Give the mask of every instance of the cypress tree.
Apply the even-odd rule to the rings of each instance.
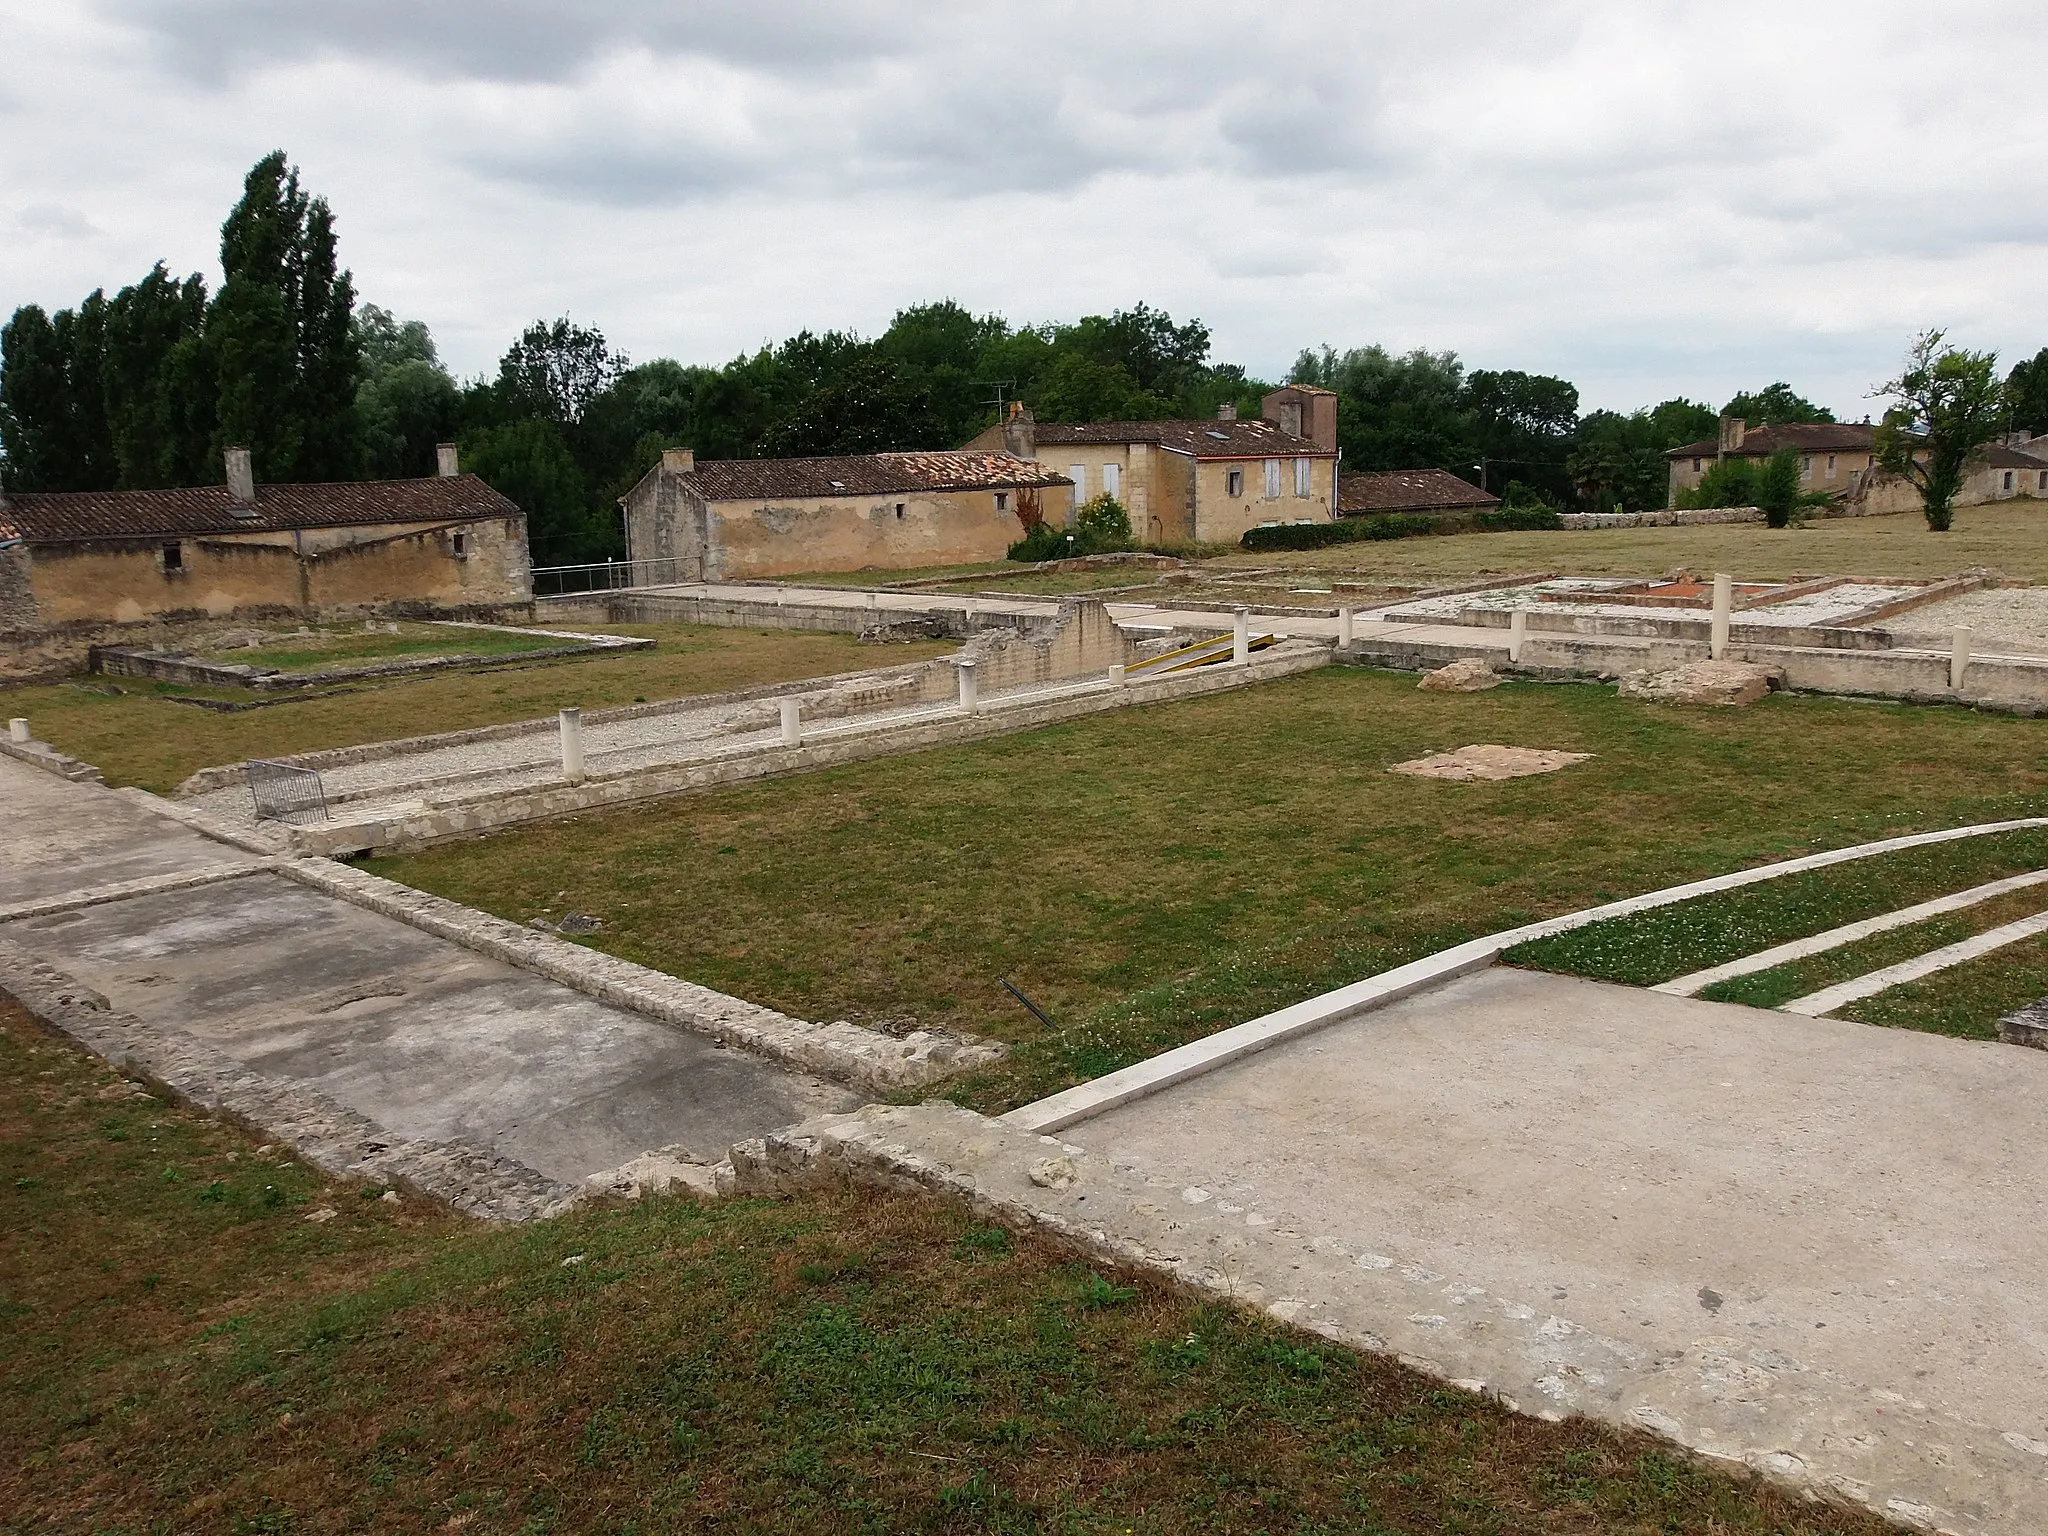
[[[149,488],[191,483],[194,471],[205,461],[212,434],[210,414],[196,424],[181,394],[188,385],[189,359],[204,331],[207,297],[204,282],[196,273],[180,284],[159,261],[141,282],[122,289],[108,305],[106,321],[104,390],[111,445],[122,487]]]
[[[31,304],[18,308],[0,333],[0,449],[5,455],[5,486],[18,490],[37,491],[63,489],[63,440],[68,429],[64,361],[52,320],[40,306]]]

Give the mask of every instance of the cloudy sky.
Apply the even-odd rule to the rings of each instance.
[[[485,369],[525,321],[567,312],[634,355],[714,363],[803,327],[879,331],[898,306],[944,296],[1030,322],[1146,302],[1211,324],[1218,356],[1277,377],[1304,344],[1453,348],[1472,365],[1561,373],[1579,383],[1587,404],[1629,407],[1683,393],[1712,402],[1779,377],[1856,418],[1915,330],[1936,324],[2011,361],[2048,343],[2048,97],[2034,77],[2048,39],[2048,6],[2004,0],[1717,0],[1291,0],[1288,4],[670,0],[0,0],[0,312],[131,282],[154,260],[213,273],[218,226],[250,162],[283,146],[337,211],[343,254],[365,298],[429,323],[458,373]]]

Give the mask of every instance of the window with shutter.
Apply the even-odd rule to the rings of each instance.
[[[1294,462],[1294,493],[1297,498],[1306,498],[1312,495],[1312,461],[1306,458],[1297,458]]]
[[[1120,473],[1121,466],[1109,462],[1102,467],[1102,485],[1103,493],[1113,498],[1121,496]]]
[[[1068,476],[1073,482],[1073,502],[1077,506],[1087,499],[1087,466],[1080,464],[1073,464],[1068,467]]]
[[[1281,469],[1280,460],[1270,459],[1264,462],[1265,499],[1278,499],[1281,493]]]

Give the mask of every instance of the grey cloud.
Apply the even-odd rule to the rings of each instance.
[[[913,37],[908,11],[880,0],[823,7],[790,0],[695,0],[685,7],[659,0],[606,0],[578,5],[546,0],[323,0],[320,4],[277,3],[273,0],[102,0],[101,12],[150,36],[175,71],[207,85],[221,85],[243,71],[338,55],[431,75],[520,82],[563,80],[608,52],[625,49],[694,54],[780,71],[832,69],[896,51]]]
[[[16,224],[25,233],[69,240],[84,240],[99,236],[102,232],[79,210],[61,204],[45,203],[25,207],[17,217]]]

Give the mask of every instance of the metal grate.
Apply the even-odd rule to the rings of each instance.
[[[315,771],[284,763],[264,760],[248,760],[245,767],[258,822],[268,820],[291,824],[327,821],[327,809],[320,775]]]

